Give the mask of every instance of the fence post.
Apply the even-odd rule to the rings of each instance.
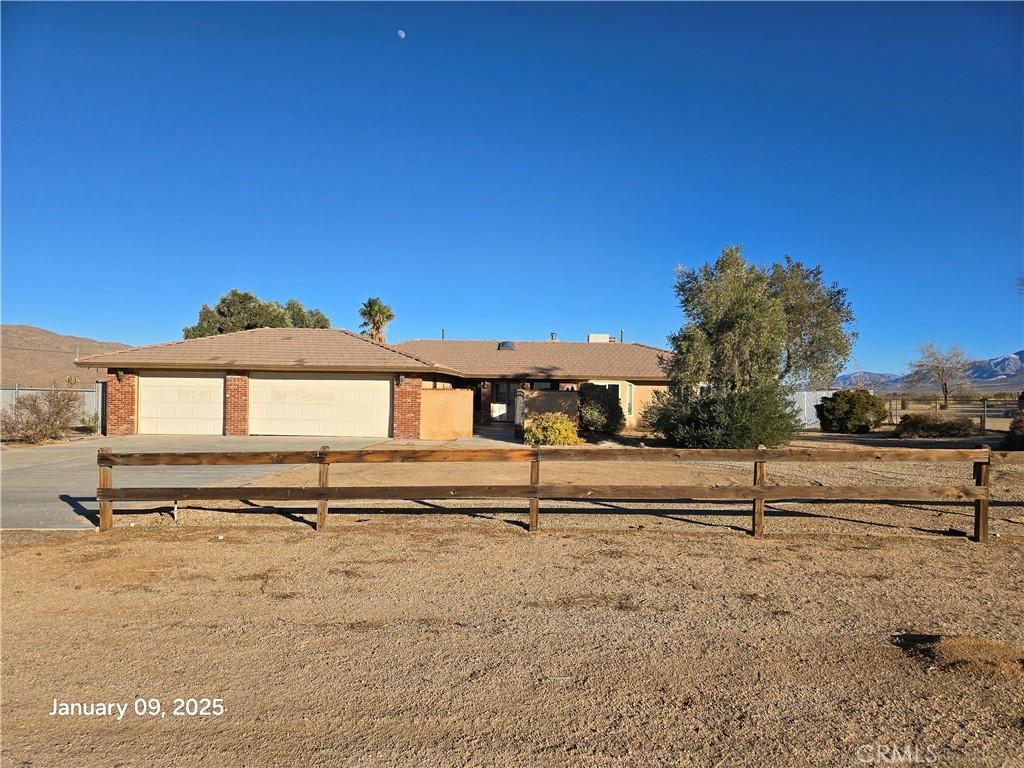
[[[981,543],[987,543],[989,536],[989,504],[987,496],[990,472],[990,460],[974,463],[974,477],[976,486],[985,488],[986,494],[985,498],[975,499],[974,541]],[[985,448],[989,446],[979,446]]]
[[[529,524],[528,528],[530,532],[534,532],[538,530],[539,526],[539,499],[535,496],[530,498]],[[535,493],[540,481],[540,452],[538,448],[535,457],[531,462],[530,471],[530,483]]]
[[[104,532],[112,529],[113,519],[113,506],[111,501],[99,500],[99,531]],[[112,466],[100,464],[99,468],[98,489],[107,489],[112,488]],[[98,454],[105,454],[110,453],[110,448],[100,448]]]
[[[980,425],[980,430],[982,434],[985,434],[987,430],[987,408],[988,398],[982,398],[982,411]]]
[[[756,498],[753,500],[752,515],[752,528],[751,532],[753,536],[758,538],[763,536],[764,528],[764,498]],[[766,482],[766,462],[762,461],[754,461],[754,475],[753,482],[754,486],[763,486]],[[767,447],[763,445],[758,445],[758,450],[763,450]]]
[[[329,472],[330,466],[324,459],[323,454],[330,450],[328,445],[320,448],[321,455],[319,461],[318,488],[323,489],[328,487]],[[328,499],[320,499],[317,503],[316,531],[321,531],[326,528],[328,512]]]

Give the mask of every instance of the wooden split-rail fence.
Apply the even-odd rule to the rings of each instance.
[[[982,543],[988,539],[990,466],[995,463],[1024,464],[1024,452],[1001,452],[982,447],[975,449],[813,449],[809,448],[745,449],[589,448],[435,449],[374,449],[335,451],[324,445],[319,451],[251,452],[116,453],[103,448],[98,452],[99,478],[97,493],[100,508],[99,529],[104,532],[113,526],[113,502],[124,501],[248,500],[313,501],[317,504],[316,530],[326,528],[329,501],[344,500],[524,499],[529,501],[529,531],[539,528],[539,507],[542,500],[669,502],[752,501],[751,534],[758,537],[764,534],[764,501],[974,502],[974,539]],[[584,485],[542,484],[540,474],[542,463],[567,461],[602,462],[753,462],[752,485]],[[974,485],[865,486],[767,485],[768,462],[845,463],[923,462],[928,463],[973,462]],[[330,486],[329,473],[331,464],[425,463],[430,462],[529,462],[529,484],[511,485]],[[113,487],[113,467],[192,466],[318,465],[318,485],[310,487]]]

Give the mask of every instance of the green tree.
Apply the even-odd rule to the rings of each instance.
[[[285,310],[293,327],[302,328],[330,328],[330,321],[323,312],[317,309],[306,310],[300,301],[291,298],[285,305]]]
[[[823,283],[820,267],[809,268],[788,258],[766,270],[747,263],[739,246],[727,246],[714,264],[706,264],[697,269],[677,268],[676,294],[688,323],[668,339],[675,353],[668,370],[675,385],[686,387],[705,385],[735,391],[764,382],[830,384],[850,357],[855,336],[850,327],[854,319],[843,289]]]
[[[781,303],[785,321],[785,338],[779,381],[795,384],[807,383],[813,388],[823,389],[829,387],[842,370],[851,355],[856,333],[851,329],[854,319],[853,313],[846,299],[846,291],[833,282],[830,286],[823,283],[821,266],[809,268],[798,262],[794,262],[787,254],[782,264],[774,263],[768,273],[768,291]]]
[[[379,297],[371,297],[364,302],[359,311],[362,321],[359,326],[363,335],[368,336],[371,340],[382,343],[386,342],[385,333],[386,326],[396,317],[390,306],[384,304]]]
[[[734,391],[774,377],[780,369],[785,338],[785,320],[781,304],[770,294],[766,273],[744,261],[740,246],[727,246],[714,264],[706,264],[696,269],[677,267],[675,292],[688,321],[686,325],[668,339],[674,351],[669,372],[675,384],[687,388],[708,385]]]
[[[746,447],[759,444],[774,445],[787,441],[799,427],[787,394],[797,382],[829,383],[841,370],[851,353],[854,336],[850,326],[854,320],[843,289],[823,282],[820,267],[809,268],[789,258],[766,269],[745,262],[740,246],[727,246],[715,263],[695,268],[677,267],[675,292],[688,322],[668,339],[675,353],[665,364],[672,383],[667,392],[657,396],[643,414],[648,424],[672,444],[695,447]]]
[[[277,302],[261,300],[252,293],[234,289],[223,295],[214,307],[204,304],[199,311],[196,325],[183,328],[185,340],[264,327],[297,327],[330,328],[330,320],[319,310],[306,310],[301,303],[293,299],[283,306]]]

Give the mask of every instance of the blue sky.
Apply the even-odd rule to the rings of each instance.
[[[849,291],[860,336],[851,368],[901,370],[920,342],[958,343],[980,358],[1024,348],[1024,310],[1014,284],[1024,268],[1022,121],[1022,4],[175,4],[2,4],[3,320],[108,340],[145,343],[177,339],[200,307],[235,286],[281,302],[292,297],[324,310],[337,326],[355,328],[361,300],[380,295],[397,313],[388,338],[453,338],[584,339],[586,332],[625,332],[627,339],[660,345],[684,320],[672,293],[674,266],[712,261],[726,243],[741,243],[750,259],[766,264],[785,255],[817,265]]]

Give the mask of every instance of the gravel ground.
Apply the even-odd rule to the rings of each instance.
[[[496,517],[374,517],[372,524],[332,520],[331,530],[317,536],[300,524],[247,526],[220,513],[221,526],[121,527],[109,533],[3,533],[2,764],[14,766],[269,766],[273,765],[508,766],[862,765],[879,754],[936,755],[941,765],[1007,766],[1024,764],[1024,545],[1004,538],[986,546],[935,536],[792,535],[755,540],[741,534],[699,532],[677,524],[649,527],[549,528],[531,536]],[[175,697],[224,697],[221,717],[138,717],[130,709],[136,697],[157,697],[169,709]],[[62,701],[127,703],[126,718],[49,717],[55,696]]]

